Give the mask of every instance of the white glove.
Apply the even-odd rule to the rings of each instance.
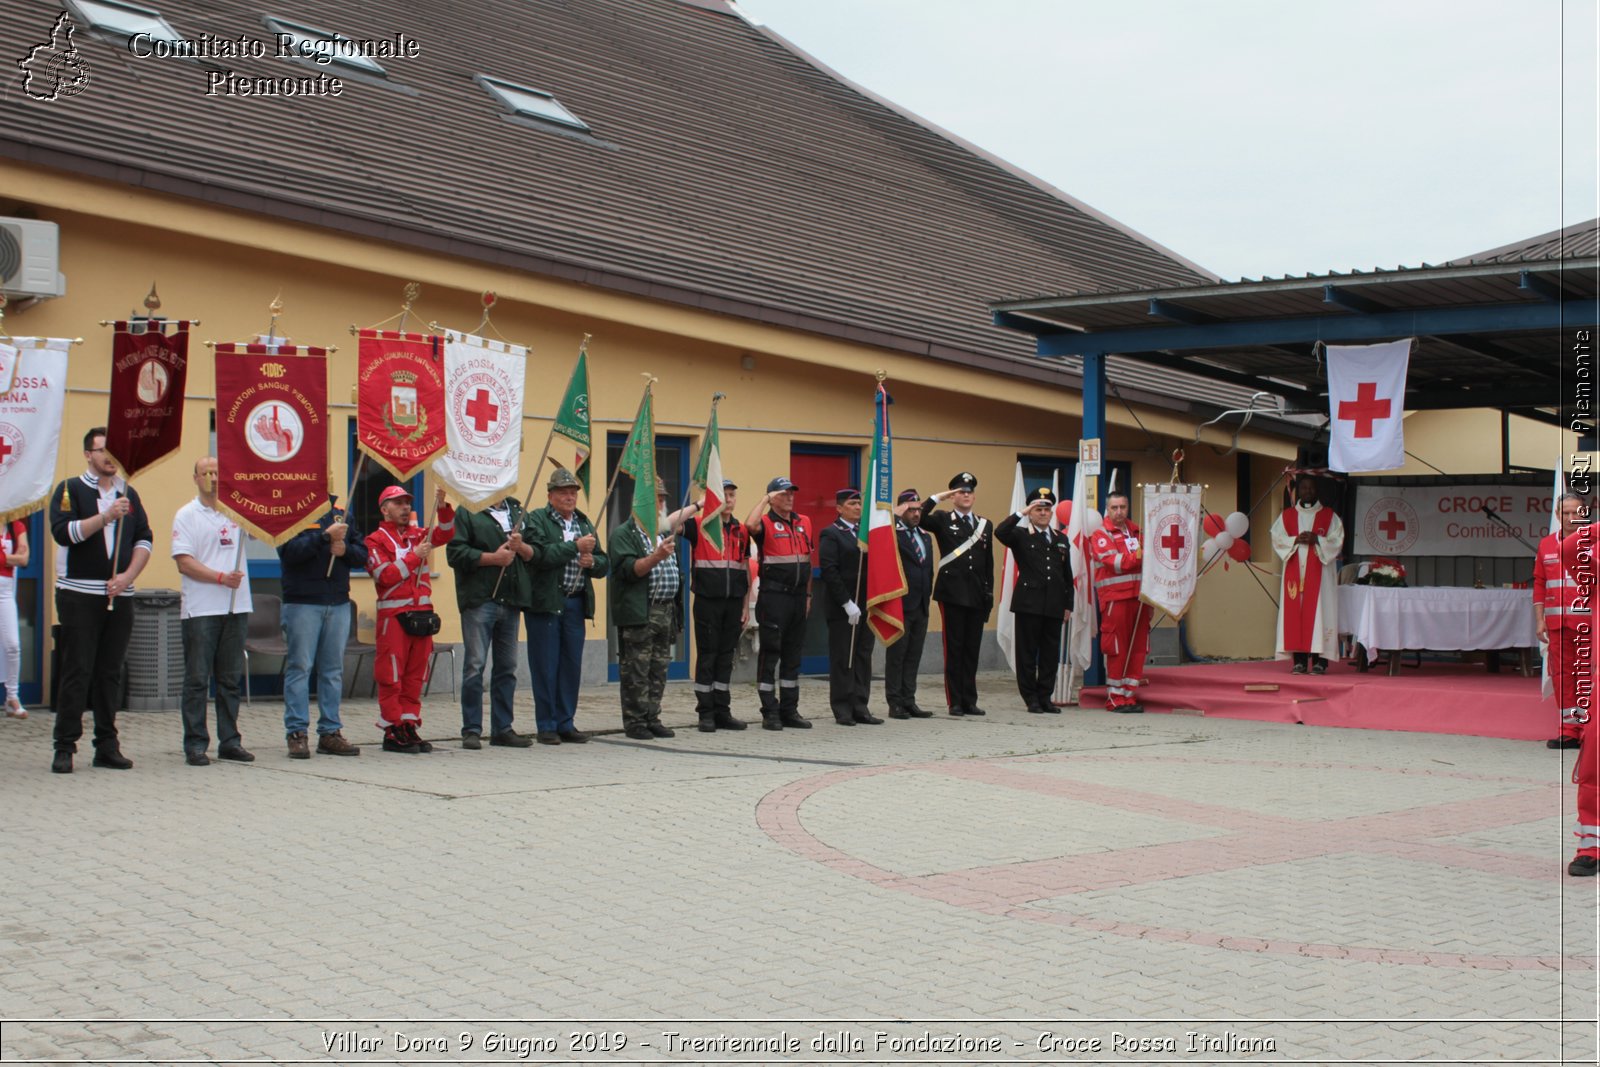
[[[853,600],[849,600],[844,603],[844,608],[848,618],[849,625],[854,626],[859,624],[862,614],[860,609]]]

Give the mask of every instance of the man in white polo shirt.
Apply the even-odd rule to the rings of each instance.
[[[213,457],[203,457],[193,467],[198,496],[178,510],[174,518],[171,553],[182,577],[182,628],[185,656],[185,673],[181,701],[185,755],[190,766],[209,765],[206,707],[211,682],[215,679],[218,758],[241,762],[253,762],[254,756],[243,748],[237,723],[246,631],[252,603],[241,550],[244,533],[237,522],[217,510],[218,461]]]

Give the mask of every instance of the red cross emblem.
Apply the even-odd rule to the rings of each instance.
[[[1391,399],[1381,399],[1377,397],[1377,382],[1361,382],[1358,386],[1356,399],[1352,401],[1340,401],[1338,408],[1338,419],[1352,421],[1355,425],[1353,436],[1359,440],[1373,437],[1374,422],[1391,417]]]
[[[1406,522],[1399,517],[1392,509],[1387,514],[1386,518],[1378,523],[1378,527],[1384,534],[1387,540],[1394,541],[1398,539],[1400,533],[1406,529]]]
[[[1171,523],[1168,532],[1161,538],[1160,547],[1168,550],[1171,559],[1175,561],[1179,558],[1179,554],[1186,544],[1178,523]]]
[[[465,406],[465,414],[473,420],[477,432],[482,434],[497,420],[500,408],[493,403],[487,389],[479,388],[475,395]]]
[[[3,465],[8,457],[14,453],[14,449],[4,436],[0,436],[0,465]]]

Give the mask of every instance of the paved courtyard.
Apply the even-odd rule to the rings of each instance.
[[[6,914],[0,921],[0,1055],[4,1062],[1021,1062],[1596,1062],[1596,880],[1569,879],[1572,753],[1497,739],[1340,730],[1184,716],[1021,712],[1008,675],[981,678],[987,718],[912,720],[842,729],[825,712],[825,680],[802,684],[812,731],[696,733],[687,684],[669,688],[670,741],[632,742],[613,731],[585,746],[459,749],[459,716],[446,692],[429,697],[424,732],[438,747],[424,757],[381,753],[371,701],[346,703],[346,736],[365,745],[361,758],[287,759],[279,704],[262,698],[242,718],[255,764],[184,765],[177,712],[122,714],[129,773],[92,768],[86,744],[70,777],[49,774],[51,714],[0,724]],[[585,693],[579,726],[618,730],[614,685]],[[524,695],[518,726],[532,729],[531,702]]]

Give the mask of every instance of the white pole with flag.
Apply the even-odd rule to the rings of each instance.
[[[1002,587],[996,623],[996,639],[1013,674],[1016,675],[1015,646],[1015,617],[1010,608],[1017,576],[1017,567],[1011,548],[1006,548],[1002,571]],[[1026,492],[1020,460],[1016,465],[1011,507],[1011,515],[1021,512],[1026,507]]]
[[[1098,618],[1086,545],[1091,534],[1089,513],[1092,503],[1088,498],[1086,478],[1081,461],[1076,465],[1071,506],[1067,529],[1074,586],[1074,606],[1065,641],[1066,657],[1058,672],[1057,683],[1051,698],[1055,704],[1076,704],[1084,673],[1090,665]]]

